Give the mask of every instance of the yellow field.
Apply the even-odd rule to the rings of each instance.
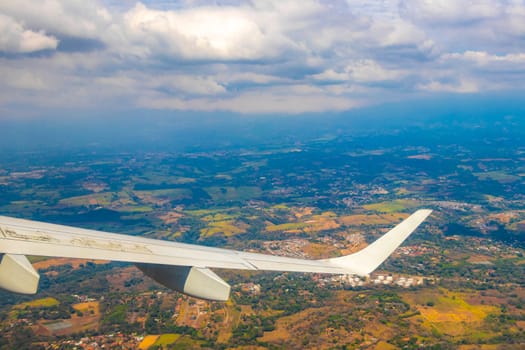
[[[13,309],[24,309],[27,307],[31,308],[48,307],[56,306],[60,304],[58,300],[56,299],[51,297],[47,297],[47,298],[38,299],[31,301],[22,303],[14,306]]]
[[[139,349],[144,350],[146,350],[153,346],[159,337],[158,335],[149,335],[145,336],[141,343],[139,345]]]
[[[8,315],[8,319],[15,320],[20,313],[24,312],[23,310],[27,309],[36,308],[46,308],[56,306],[61,303],[56,299],[51,297],[46,298],[38,299],[14,305]]]
[[[461,350],[497,350],[504,349],[501,344],[477,344],[475,345],[461,345],[456,349]],[[511,345],[507,345],[508,350],[509,349],[519,349],[520,345],[516,343],[517,347],[512,347]]]
[[[199,210],[185,211],[186,214],[197,217],[208,225],[200,231],[202,237],[209,237],[218,234],[223,234],[227,237],[238,234],[245,233],[247,228],[249,227],[245,222],[238,220],[240,213],[235,207],[233,210]]]
[[[271,223],[266,226],[266,230],[270,232],[278,232],[280,231],[290,233],[295,233],[304,232],[308,233],[340,228],[340,224],[336,220],[336,214],[332,212],[327,212],[317,215],[311,215],[311,211],[308,207],[303,209],[293,210],[292,213],[297,219],[301,218],[301,222],[292,222],[276,225]]]
[[[306,216],[310,216],[313,214],[314,208],[310,207],[305,207],[303,208],[298,208],[294,210],[294,216],[297,218],[301,218]]]
[[[163,348],[166,346],[171,344],[178,340],[181,336],[182,335],[176,334],[163,334],[158,337],[154,344],[156,346],[160,346]]]
[[[303,248],[303,251],[311,258],[316,259],[327,258],[336,256],[337,250],[333,245],[326,244],[312,243],[308,243],[310,244],[306,244]]]
[[[421,326],[435,332],[452,336],[470,336],[480,340],[485,336],[483,332],[479,330],[485,318],[490,314],[495,314],[499,313],[499,308],[491,305],[474,304],[468,303],[465,299],[469,296],[464,293],[457,293],[442,289],[435,291],[409,292],[401,294],[411,305],[415,305],[421,314],[412,319],[421,319]]]
[[[381,341],[377,343],[374,349],[375,350],[393,350],[397,349],[397,347],[388,343],[385,342],[385,341]]]
[[[326,212],[320,215],[313,215],[310,220],[305,221],[309,225],[305,229],[306,232],[315,232],[339,228],[340,224],[336,222],[335,217],[336,219],[336,214],[331,212]]]
[[[99,302],[97,301],[93,301],[91,302],[86,302],[74,304],[72,305],[73,309],[74,309],[81,312],[85,314],[89,314],[91,311],[95,317],[97,315],[99,314]]]
[[[339,217],[337,221],[346,226],[379,225],[387,225],[393,223],[397,223],[406,218],[409,214],[399,213],[386,213],[381,215],[375,214],[363,214],[343,216]]]
[[[222,233],[227,237],[232,236],[238,234],[245,233],[248,226],[247,224],[241,222],[237,222],[230,220],[223,221],[218,221],[209,223],[208,227],[201,229],[201,237],[209,237],[218,234]]]

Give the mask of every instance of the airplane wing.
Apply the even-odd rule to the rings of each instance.
[[[109,260],[135,263],[143,272],[162,284],[178,291],[201,298],[213,300],[228,300],[230,287],[208,268],[302,272],[367,275],[374,270],[430,215],[431,211],[423,209],[417,211],[394,228],[366,248],[354,254],[332,259],[310,260],[231,250],[105,232],[0,216],[0,253],[2,257],[0,264],[0,287],[14,292],[30,294],[36,292],[38,284],[38,274],[26,259],[25,255]]]

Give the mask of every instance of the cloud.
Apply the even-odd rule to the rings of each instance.
[[[401,17],[413,23],[435,38],[438,43],[443,45],[450,49],[458,51],[476,50],[496,51],[500,52],[510,50],[517,52],[522,49],[525,39],[525,3],[521,0],[477,0],[466,3],[452,0],[423,1],[417,0],[400,0],[400,11]]]
[[[464,93],[474,93],[479,91],[478,85],[473,81],[459,79],[458,81],[448,82],[435,81],[431,81],[426,83],[419,84],[418,87],[421,90],[435,92],[441,92]]]
[[[232,97],[219,99],[199,98],[184,100],[179,98],[163,97],[158,96],[150,98],[141,98],[139,103],[142,107],[154,109],[190,110],[203,111],[232,111],[238,113],[245,113],[249,114],[254,113],[265,114],[286,112],[292,114],[297,114],[311,112],[320,112],[328,110],[337,111],[347,110],[358,106],[361,102],[351,100],[347,98],[339,96],[327,96],[322,94],[310,92],[296,93],[289,93],[283,94],[280,88],[275,90],[256,92],[246,92]]]
[[[307,112],[338,111],[363,105],[443,92],[465,93],[525,89],[525,6],[522,0],[476,0],[466,5],[453,0],[423,1],[416,0],[346,1],[238,0],[212,4],[208,1],[186,1],[168,2],[152,0],[142,3],[65,0],[47,0],[43,2],[5,0],[0,3],[0,70],[5,78],[0,83],[0,111],[12,105],[25,105],[34,110],[48,109],[59,110],[135,107],[139,108],[298,114]]]
[[[24,28],[22,24],[17,22],[13,19],[0,13],[0,31],[2,34],[0,37],[0,51],[8,53],[29,53],[48,49],[53,50],[58,46],[58,41],[55,37],[46,35],[42,30],[37,32]]]
[[[164,11],[149,9],[143,3],[138,3],[135,7],[126,12],[121,30],[126,40],[125,44],[131,45],[132,52],[141,57],[149,57],[157,55],[166,56],[188,60],[257,60],[278,55],[281,47],[286,46],[286,41],[279,37],[269,34],[254,21],[253,14],[248,9],[228,7],[204,7],[179,11]]]
[[[471,80],[476,79],[479,90],[487,91],[502,90],[516,90],[525,89],[525,53],[497,55],[482,51],[468,51],[461,53],[454,53],[443,55],[440,61],[444,66],[453,67],[461,67],[462,74],[470,76]]]
[[[467,51],[463,53],[453,53],[444,55],[443,58],[445,60],[455,60],[462,61],[466,63],[472,63],[480,67],[486,67],[492,65],[499,65],[503,67],[509,67],[507,66],[517,65],[521,66],[524,71],[525,69],[525,53],[513,54],[498,55],[490,54],[486,52],[482,51]]]
[[[178,74],[166,74],[161,77],[152,77],[146,74],[139,72],[126,72],[126,74],[115,75],[108,77],[95,78],[95,82],[102,85],[130,91],[135,91],[147,89],[151,91],[157,91],[166,94],[176,94],[180,96],[211,95],[223,94],[227,90],[222,85],[210,77]]]
[[[33,90],[45,90],[45,85],[43,79],[37,75],[22,69],[7,69],[3,67],[0,70],[2,78],[2,84],[6,88],[10,89]]]
[[[351,61],[341,72],[334,71],[332,68],[320,74],[313,75],[314,79],[330,81],[348,81],[364,83],[370,82],[391,81],[401,78],[404,74],[401,70],[393,69],[386,69],[376,62],[369,59]]]
[[[92,1],[72,0],[65,1],[57,0],[48,0],[36,2],[29,0],[7,0],[0,2],[0,12],[24,23],[28,28],[42,30],[57,36],[65,35],[70,37],[93,38],[98,38],[104,32],[111,21],[112,17],[108,10]]]
[[[476,21],[481,21],[500,16],[504,8],[504,4],[493,0],[477,0],[467,3],[459,1],[449,0],[402,0],[399,5],[402,13],[406,16],[418,22],[422,22],[428,25],[451,25],[455,24],[468,25]]]

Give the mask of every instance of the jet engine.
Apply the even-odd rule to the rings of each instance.
[[[37,292],[39,279],[39,275],[28,260],[25,255],[5,254],[0,254],[0,288],[11,292],[23,294],[34,294]]]
[[[230,292],[230,286],[212,271],[206,268],[201,268],[190,266],[180,266],[149,264],[137,264],[137,267],[146,275],[150,277],[159,283],[169,288],[197,298],[215,301],[224,301],[228,300]]]

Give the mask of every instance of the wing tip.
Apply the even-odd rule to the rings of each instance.
[[[433,211],[432,209],[420,209],[413,213],[414,214],[418,214],[425,217],[425,218],[429,216]]]
[[[417,229],[420,224],[424,222],[433,211],[430,209],[419,209],[397,225],[394,228],[364,249],[349,255],[328,259],[326,260],[330,263],[348,270],[348,273],[362,276],[366,276],[372,272],[380,265]],[[388,237],[393,237],[392,234],[398,234],[401,233],[403,237],[397,242],[386,244],[380,242]]]

